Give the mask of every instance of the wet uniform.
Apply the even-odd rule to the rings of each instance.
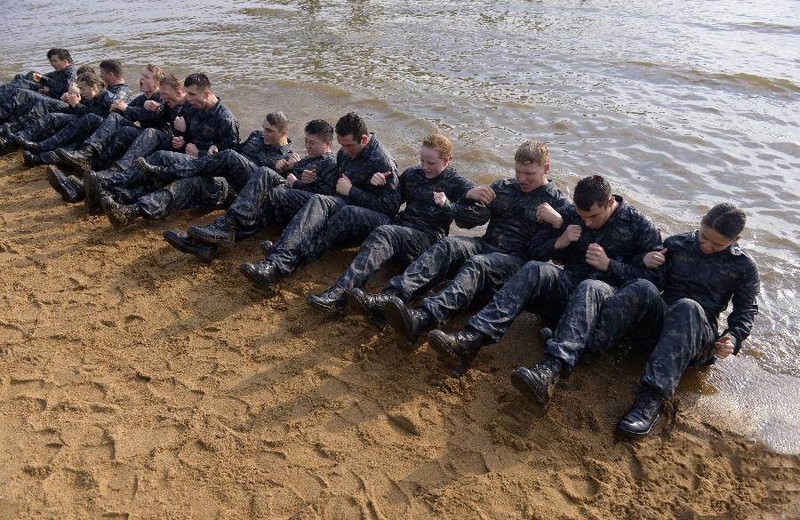
[[[494,182],[491,186],[496,196],[484,213],[484,219],[489,216],[489,224],[483,237],[448,237],[439,241],[408,266],[403,273],[392,278],[384,289],[385,293],[393,294],[407,302],[418,292],[445,279],[448,273],[458,269],[457,273],[443,290],[422,300],[419,307],[438,323],[442,323],[454,313],[468,305],[478,293],[488,290],[496,292],[530,258],[532,242],[547,241],[556,231],[550,225],[536,222],[536,209],[543,202],[559,210],[568,200],[552,181],[528,193],[522,191],[514,178]]]
[[[664,276],[664,290],[661,295],[656,285],[646,280],[636,280],[624,286],[604,304],[589,345],[592,350],[601,351],[615,345],[630,333],[647,337],[641,342],[650,347],[655,343],[642,377],[642,383],[658,390],[663,397],[672,397],[684,371],[688,366],[714,363],[714,342],[727,333],[734,339],[734,354],[738,354],[743,341],[749,336],[758,309],[756,298],[759,291],[759,278],[755,262],[737,243],[723,251],[708,255],[700,251],[698,231],[669,236],[663,243],[667,250],[665,262],[660,269]],[[732,301],[733,309],[727,320],[727,328],[720,334],[718,330],[718,317]]]
[[[269,255],[263,262],[275,265],[283,275],[289,275],[302,261],[316,259],[332,247],[359,244],[375,227],[390,223],[400,207],[396,162],[372,133],[368,143],[356,157],[351,159],[341,149],[337,155],[338,177],[347,176],[353,185],[348,196],[313,194],[298,211],[296,190],[272,190],[271,199],[275,219],[280,222],[289,213],[296,211]],[[376,172],[391,172],[383,186],[372,186],[369,181]],[[346,207],[350,211],[342,212]]]
[[[0,122],[12,118],[19,107],[20,102],[24,104],[37,97],[42,97],[57,100],[68,90],[70,84],[75,83],[77,77],[75,65],[70,65],[63,70],[50,72],[42,75],[40,82],[33,81],[31,73],[16,75],[10,83],[0,86]],[[49,90],[47,94],[42,94],[37,91],[46,86]],[[21,91],[25,93],[20,96],[16,95]]]
[[[470,228],[482,224],[485,219],[479,206],[464,199],[466,193],[476,185],[462,177],[450,165],[434,178],[427,178],[420,165],[408,169],[401,175],[399,190],[406,208],[389,224],[381,225],[371,232],[362,245],[359,252],[344,273],[334,285],[344,289],[363,286],[372,274],[386,262],[393,259],[408,263],[417,257],[439,239],[448,234],[450,225],[454,219],[459,227]],[[443,192],[447,199],[441,208],[434,201],[434,192]],[[331,244],[336,237],[328,236],[323,241]],[[350,212],[353,208],[346,207],[340,213]],[[328,229],[325,234],[329,235],[334,230]]]
[[[539,261],[528,261],[495,295],[490,303],[468,321],[467,328],[477,331],[495,342],[500,340],[518,315],[526,308],[548,319],[555,319],[561,315],[555,336],[549,340],[545,349],[546,354],[560,358],[568,367],[574,366],[578,354],[587,341],[602,303],[627,281],[639,278],[657,278],[657,273],[644,267],[642,261],[644,254],[658,246],[661,240],[659,231],[648,218],[627,203],[619,195],[614,195],[619,206],[600,229],[588,229],[572,204],[561,210],[564,221],[561,231],[570,225],[580,225],[582,234],[578,240],[559,250],[554,247],[560,233],[549,240],[532,245],[534,256],[551,258],[562,263],[564,268]],[[586,262],[587,249],[591,243],[598,243],[611,261],[606,271],[597,270]]]

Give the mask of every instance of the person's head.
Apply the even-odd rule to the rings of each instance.
[[[123,81],[124,71],[121,62],[113,59],[105,60],[99,63],[100,73],[100,78],[108,85],[113,85]]]
[[[152,93],[159,90],[161,81],[165,78],[165,74],[161,68],[152,64],[148,64],[142,71],[139,80],[139,90],[144,93]]]
[[[90,65],[82,65],[77,69],[76,73],[76,77],[86,73],[91,73],[96,75],[96,71],[95,68]]]
[[[318,157],[330,151],[333,138],[334,131],[332,127],[327,121],[318,119],[308,122],[304,128],[305,136],[304,142],[307,153],[310,157]]]
[[[184,103],[186,98],[184,86],[182,81],[173,75],[168,75],[161,81],[160,88],[162,100],[169,106],[173,108]]]
[[[206,107],[209,103],[213,96],[211,89],[211,83],[208,77],[203,73],[193,73],[186,77],[184,81],[184,85],[186,94],[186,99],[193,107],[202,109]]]
[[[369,134],[366,123],[358,114],[351,112],[341,117],[337,122],[335,129],[337,137],[337,141],[345,154],[350,158],[354,158],[359,155],[367,145],[369,141]]]
[[[47,58],[51,65],[57,72],[65,69],[72,64],[72,59],[69,52],[65,49],[57,48],[53,48],[48,51]]]
[[[550,166],[550,160],[548,148],[545,144],[539,141],[527,140],[520,145],[515,153],[515,176],[520,188],[524,192],[530,192],[548,183],[547,176]]]
[[[615,211],[616,207],[615,200],[611,192],[611,186],[602,176],[598,175],[582,178],[575,187],[573,198],[577,213],[587,227],[591,229],[597,229],[603,226]]]
[[[287,141],[289,121],[286,115],[281,111],[268,113],[262,123],[263,135],[263,140],[265,144],[279,146],[285,145]]]
[[[429,135],[423,140],[420,152],[420,164],[427,178],[432,178],[438,176],[445,170],[452,160],[453,147],[452,143],[446,136],[437,133]]]
[[[746,223],[746,217],[743,211],[731,203],[721,203],[711,208],[702,219],[698,237],[701,251],[705,254],[712,254],[725,250],[739,239]]]
[[[82,99],[93,99],[103,90],[105,86],[104,82],[93,73],[87,72],[77,77],[76,83]]]

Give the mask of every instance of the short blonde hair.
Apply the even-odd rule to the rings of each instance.
[[[529,164],[534,163],[540,166],[547,166],[550,162],[549,152],[547,147],[542,141],[526,140],[520,145],[515,154],[514,158],[516,163],[521,164]]]

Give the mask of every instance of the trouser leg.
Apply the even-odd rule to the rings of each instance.
[[[614,287],[604,282],[596,280],[584,280],[578,284],[570,294],[560,319],[553,338],[548,340],[545,349],[545,354],[561,359],[563,363],[569,367],[574,367],[587,347],[589,338],[595,326],[596,321],[604,302],[617,291]]]
[[[562,270],[550,264],[536,261],[529,261],[497,292],[488,305],[468,321],[467,328],[480,332],[497,343],[508,330],[517,316],[527,308],[535,312],[549,316],[559,314],[565,305],[572,287],[572,283]]]
[[[639,279],[628,283],[604,303],[596,322],[588,343],[588,349],[593,352],[600,352],[605,351],[617,345],[627,336],[634,336],[651,347],[662,329],[667,307],[662,298],[658,289],[652,282],[643,279]]]
[[[210,210],[223,204],[228,196],[229,190],[228,183],[224,178],[204,177],[191,177],[186,179],[180,179],[158,190],[139,199],[136,204],[148,219],[163,219],[175,210],[188,209],[195,209]]]
[[[430,246],[433,238],[428,234],[416,229],[395,225],[381,225],[373,230],[363,243],[358,253],[342,276],[336,281],[335,285],[344,288],[363,287],[369,278],[387,261],[394,259],[408,262],[419,255]]]
[[[467,307],[477,294],[487,290],[496,291],[520,270],[523,264],[523,260],[517,256],[496,252],[472,256],[465,262],[447,286],[437,294],[427,297],[420,303],[419,308],[423,309],[439,323],[443,323],[455,313]]]
[[[641,379],[642,383],[656,389],[665,397],[670,397],[674,394],[683,373],[689,365],[698,365],[706,363],[713,358],[713,349],[717,334],[709,323],[704,310],[696,301],[684,298],[669,307],[660,336],[649,358]]]
[[[460,266],[469,258],[484,251],[485,245],[481,239],[467,237],[446,237],[441,239],[425,251],[405,268],[404,272],[391,278],[382,291],[398,295],[404,301],[409,301],[418,291],[431,286],[445,279],[449,271]]]

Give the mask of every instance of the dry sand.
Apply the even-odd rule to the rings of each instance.
[[[168,220],[114,231],[103,217],[86,217],[82,205],[65,205],[46,183],[43,168],[24,169],[18,152],[0,159],[0,271],[3,303],[0,313],[0,517],[115,518],[775,518],[799,517],[800,459],[772,453],[692,410],[692,392],[680,391],[681,411],[671,430],[663,420],[654,436],[638,444],[615,442],[612,425],[633,399],[640,364],[602,360],[582,367],[561,384],[546,418],[530,414],[506,378],[513,365],[535,361],[542,353],[529,316],[522,317],[504,342],[481,353],[473,369],[459,381],[442,377],[427,345],[411,355],[401,348],[402,340],[356,316],[334,317],[309,308],[303,298],[328,286],[352,256],[352,251],[331,254],[283,282],[271,298],[252,288],[238,272],[238,263],[260,257],[256,240],[247,241],[208,267],[170,248],[160,237],[164,228],[183,228],[198,216],[184,213]]]

